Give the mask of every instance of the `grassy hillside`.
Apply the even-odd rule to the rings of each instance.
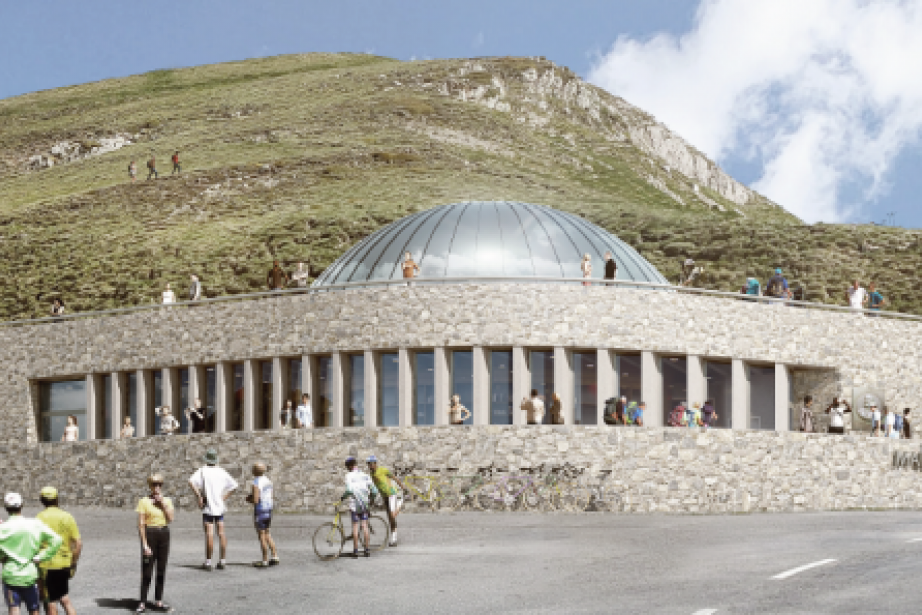
[[[875,276],[899,309],[921,312],[919,288],[903,281],[922,255],[918,233],[873,227],[805,226],[766,199],[738,185],[643,112],[578,80],[571,72],[541,59],[507,58],[406,63],[367,55],[309,54],[165,71],[36,93],[0,101],[0,319],[45,315],[51,297],[62,296],[73,311],[151,303],[168,281],[183,295],[191,272],[199,274],[208,296],[259,290],[273,258],[292,266],[303,259],[315,277],[352,243],[397,217],[442,203],[473,199],[512,199],[540,203],[579,214],[628,240],[669,277],[676,275],[679,260],[689,254],[706,265],[705,286],[735,290],[748,274],[765,278],[767,269],[779,264],[818,301],[838,296],[851,275]],[[161,178],[145,182],[145,160],[155,153]],[[184,173],[170,178],[169,156],[179,149]],[[130,183],[126,169],[135,158],[140,179]],[[132,142],[116,150],[109,144],[119,139]]]

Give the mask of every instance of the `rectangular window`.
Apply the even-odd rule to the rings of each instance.
[[[379,418],[378,425],[383,426],[399,426],[399,353],[383,353],[380,357],[380,367]]]
[[[98,405],[97,422],[96,430],[98,435],[105,439],[112,439],[111,419],[113,409],[112,386],[112,376],[108,374],[103,376],[99,380],[101,389],[99,397],[100,401]]]
[[[245,365],[242,363],[236,363],[231,366],[232,374],[232,397],[230,405],[229,403],[230,413],[227,422],[227,427],[228,431],[243,431],[244,404],[245,402]]]
[[[460,403],[471,412],[470,416],[464,420],[464,424],[469,425],[473,424],[474,401],[473,388],[473,352],[469,350],[462,350],[458,351],[453,351],[451,357],[451,394],[459,396]]]
[[[254,418],[254,430],[267,430],[272,429],[272,420],[273,398],[272,392],[273,368],[273,362],[269,360],[257,362],[259,385],[257,391],[257,406]]]
[[[153,408],[158,409],[162,406],[163,394],[163,377],[162,370],[157,369],[152,372],[153,402]],[[148,429],[147,434],[160,435],[160,423],[154,411],[149,411],[147,417]]]
[[[360,427],[365,425],[365,359],[364,355],[348,355],[349,383],[347,388],[348,398],[347,404],[348,412],[346,419],[346,426]]]
[[[202,402],[202,406],[205,410],[207,419],[206,424],[206,430],[212,434],[216,429],[217,373],[215,365],[210,365],[203,368],[205,380],[199,387],[199,394]]]
[[[414,425],[435,425],[435,392],[434,388],[435,380],[434,368],[435,364],[433,352],[416,352],[414,364]]]
[[[49,442],[61,441],[67,422],[68,416],[75,416],[79,430],[79,440],[86,440],[86,379],[68,381],[44,382],[39,383],[39,419],[42,441]]]
[[[618,395],[626,397],[628,402],[635,402],[639,404],[642,401],[646,401],[641,399],[641,357],[638,355],[619,355],[616,355],[616,367],[618,374],[619,391]]]
[[[512,351],[490,351],[490,423],[496,425],[511,425],[513,421],[513,407],[512,390],[513,384]]]
[[[192,400],[190,397],[190,372],[189,368],[181,368],[177,370],[179,387],[179,409],[171,408],[174,416],[179,412],[181,433],[186,434],[191,432],[191,427],[185,410],[192,405]]]
[[[707,361],[705,370],[707,381],[707,397],[712,403],[717,414],[717,420],[712,422],[713,427],[729,428],[731,424],[732,404],[732,364]]]
[[[302,389],[302,359],[290,359],[288,363],[288,384],[287,399],[291,401],[294,409],[301,403]]]
[[[138,413],[138,405],[139,401],[138,390],[139,381],[136,372],[132,372],[127,375],[127,381],[128,389],[127,393],[128,415],[131,420],[131,424],[135,430],[137,435],[139,426],[137,421]]]
[[[597,424],[598,409],[597,404],[597,386],[598,358],[596,352],[575,352],[573,356],[574,384],[574,424],[593,425]]]
[[[328,356],[321,356],[316,358],[315,383],[315,398],[313,401],[312,408],[316,427],[327,427],[331,426],[332,418],[332,403],[333,369],[332,358]]]
[[[687,398],[687,359],[683,357],[662,357],[661,366],[663,377],[663,425],[669,425],[670,413],[681,404],[685,404],[687,409],[690,402]],[[691,400],[700,402],[701,400]]]
[[[547,350],[531,351],[530,356],[531,380],[531,389],[537,390],[539,397],[544,401],[545,407],[545,412],[543,424],[551,424],[551,418],[549,410],[552,402],[555,391],[554,368],[554,355],[553,351]]]
[[[775,430],[775,367],[749,366],[750,376],[750,429]]]

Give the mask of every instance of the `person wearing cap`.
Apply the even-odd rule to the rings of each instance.
[[[359,532],[364,532],[364,557],[370,557],[370,551],[368,547],[370,541],[370,536],[368,525],[371,501],[377,496],[377,489],[371,478],[366,474],[358,469],[358,464],[355,458],[350,456],[346,459],[345,464],[347,471],[345,478],[345,491],[341,499],[347,501],[351,514],[354,548],[353,555],[358,558]]]
[[[3,594],[10,613],[20,613],[21,604],[25,604],[30,615],[39,615],[39,594],[37,583],[39,572],[36,565],[52,559],[62,545],[62,539],[44,523],[37,519],[28,519],[22,516],[23,499],[19,493],[6,493],[3,503],[10,518],[0,526],[0,562],[3,566],[2,573]]]
[[[224,515],[226,511],[225,501],[238,486],[237,482],[222,468],[218,466],[218,455],[215,449],[211,448],[205,453],[204,460],[206,465],[198,469],[189,479],[189,484],[195,494],[203,516],[203,527],[205,534],[206,559],[202,566],[204,570],[213,571],[212,560],[214,541],[214,528],[217,527],[220,549],[220,558],[216,569],[223,570],[226,565],[227,542],[224,527]]]
[[[254,478],[250,486],[250,492],[246,497],[246,501],[254,505],[254,524],[260,544],[263,559],[252,564],[258,568],[264,568],[280,564],[275,544],[270,532],[273,506],[273,483],[266,475],[267,467],[264,463],[258,462],[251,467]],[[273,557],[269,558],[270,550]]]
[[[62,539],[61,547],[52,559],[40,565],[42,593],[42,599],[47,615],[56,615],[58,602],[67,615],[74,615],[75,611],[69,597],[69,581],[75,574],[82,547],[80,532],[74,517],[59,507],[57,489],[51,486],[45,486],[40,492],[40,500],[45,509],[35,517],[44,523]]]
[[[161,473],[152,473],[147,480],[150,495],[140,499],[135,510],[138,515],[138,529],[142,550],[142,576],[140,602],[135,612],[140,613],[146,612],[146,603],[152,578],[156,567],[155,599],[154,608],[159,611],[168,612],[173,609],[162,601],[170,546],[169,524],[174,520],[174,508],[170,498],[163,496],[162,490],[164,479]]]
[[[379,465],[376,456],[372,455],[366,460],[371,478],[382,497],[387,511],[391,530],[390,546],[394,546],[396,542],[396,518],[400,511],[400,500],[394,485],[395,482],[404,492],[408,491],[406,486],[387,468]]]

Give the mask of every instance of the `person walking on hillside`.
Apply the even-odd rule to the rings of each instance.
[[[604,279],[614,281],[617,277],[617,264],[613,257],[612,253],[610,251],[605,253],[605,264]]]
[[[451,397],[448,413],[449,423],[451,425],[463,425],[465,421],[471,416],[471,412],[461,403],[459,395],[456,394]]]
[[[9,517],[6,522],[0,524],[0,559],[3,563],[2,575],[3,591],[6,603],[11,615],[19,614],[21,605],[24,603],[30,615],[39,615],[40,600],[37,582],[40,573],[36,565],[51,560],[61,547],[63,540],[44,523],[37,519],[28,519],[22,516],[23,499],[19,493],[6,493],[4,500],[4,505]]]
[[[419,274],[421,270],[417,263],[414,261],[410,252],[406,252],[402,264],[402,274],[404,279],[409,281],[407,283],[408,286],[412,284],[411,280]]]
[[[859,280],[855,279],[852,284],[847,290],[847,297],[850,307],[855,310],[863,310],[868,302],[868,293],[864,288],[860,286]]]
[[[591,255],[586,252],[583,257],[580,267],[582,274],[583,280],[590,280],[592,273],[592,268]],[[585,281],[581,284],[585,287],[590,285],[590,282]]]
[[[202,511],[203,523],[205,535],[206,559],[201,568],[208,571],[213,570],[212,559],[214,547],[214,530],[216,526],[219,541],[220,558],[216,566],[218,570],[223,570],[226,566],[227,542],[224,525],[224,515],[226,511],[225,501],[239,485],[223,468],[218,467],[218,454],[214,448],[207,450],[204,460],[206,465],[198,469],[189,479],[189,484],[197,499],[199,507]]]
[[[76,522],[72,515],[59,508],[57,488],[46,486],[40,492],[40,500],[45,509],[37,515],[37,519],[45,524],[62,539],[61,547],[52,559],[40,565],[43,592],[42,601],[47,615],[57,615],[57,605],[59,602],[66,615],[75,615],[75,610],[69,597],[69,580],[74,577],[82,548],[81,536]]]
[[[280,266],[278,260],[274,260],[272,269],[270,269],[267,275],[266,281],[268,288],[272,291],[279,291],[283,289],[287,286],[289,280],[288,276]]]
[[[151,155],[150,159],[147,162],[148,173],[147,180],[150,180],[153,176],[155,179],[159,177],[156,167],[156,160],[154,155]]]
[[[171,607],[163,602],[165,579],[170,547],[170,539],[169,524],[173,522],[175,514],[171,499],[163,496],[162,490],[164,481],[162,474],[153,472],[147,479],[149,495],[140,499],[136,508],[138,516],[138,531],[142,549],[142,579],[140,591],[140,603],[135,612],[140,613],[146,612],[146,604],[152,578],[156,566],[155,598],[154,609],[163,612],[173,611]]]
[[[291,276],[291,280],[295,283],[296,287],[301,288],[305,288],[307,284],[309,273],[308,271],[304,269],[304,263],[299,261],[297,269],[293,272]]]
[[[167,283],[165,289],[162,294],[162,304],[171,304],[175,303],[175,293],[172,291],[169,283]]]
[[[175,151],[171,159],[172,161],[172,170],[171,175],[178,173],[182,174],[181,173],[181,167],[180,163],[179,152]]]
[[[132,183],[136,181],[137,171],[137,167],[136,162],[133,158],[128,165],[128,172]]]
[[[201,299],[202,291],[202,286],[197,275],[193,274],[190,277],[189,300],[192,301],[197,301]]]
[[[791,294],[787,280],[783,275],[781,268],[776,268],[773,276],[767,281],[765,295],[777,299],[791,299]]]
[[[813,400],[812,396],[808,395],[804,397],[800,418],[800,431],[806,433],[813,433],[815,430],[814,423],[815,425],[812,408]]]
[[[868,290],[868,309],[878,312],[887,304],[887,300],[883,296],[876,288],[876,283],[870,282]]]

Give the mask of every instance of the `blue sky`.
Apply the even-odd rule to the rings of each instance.
[[[922,183],[918,170],[922,157],[917,138],[860,133],[830,155],[827,134],[819,144],[809,140],[808,119],[816,118],[816,104],[800,103],[802,91],[787,92],[792,74],[782,72],[762,82],[730,78],[708,81],[709,73],[739,75],[729,67],[723,72],[711,68],[725,60],[707,55],[710,47],[720,48],[726,28],[721,29],[721,19],[749,20],[755,30],[774,27],[771,19],[758,13],[758,3],[779,14],[779,29],[790,15],[771,7],[794,0],[526,0],[409,1],[345,0],[318,2],[286,0],[191,0],[181,3],[68,2],[53,0],[46,2],[4,2],[0,7],[0,99],[27,92],[149,71],[270,55],[319,51],[369,52],[401,59],[511,55],[544,55],[651,112],[719,162],[734,176],[759,188],[807,220],[881,221],[887,211],[895,211],[897,224],[922,228],[922,216],[914,202]],[[779,83],[789,96],[779,98],[778,107],[759,121],[730,121],[752,106],[752,91],[776,92]],[[814,67],[816,54],[829,50],[831,37],[798,31],[789,33],[794,49],[799,41],[819,48],[789,59],[802,72]],[[878,108],[854,110],[876,128],[894,103],[891,96]],[[766,61],[758,48],[738,56],[753,63],[749,74]],[[917,128],[911,112],[890,131],[905,134]],[[675,104],[700,93],[709,109],[695,109]],[[831,13],[844,4],[863,0],[816,0]],[[861,49],[853,53],[855,65],[877,58]],[[777,124],[777,113],[802,120]],[[818,126],[838,135],[842,131],[821,121]],[[880,89],[882,84],[858,82],[857,87]],[[915,99],[898,92],[907,108]],[[818,23],[830,22],[821,12],[814,17]],[[732,14],[743,6],[748,12],[741,18]],[[727,40],[727,47],[748,44]],[[854,17],[868,23],[866,13]]]

